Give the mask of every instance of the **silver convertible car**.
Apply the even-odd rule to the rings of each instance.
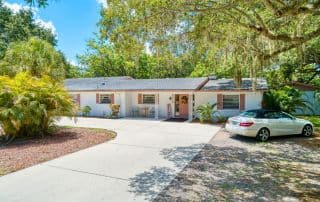
[[[226,130],[234,134],[237,134],[245,136],[254,137],[261,141],[267,141],[270,136],[292,135],[301,134],[307,137],[312,136],[313,132],[313,124],[309,121],[302,119],[297,118],[291,115],[281,111],[269,110],[259,109],[257,110],[249,110],[242,113],[238,116],[232,117],[228,119],[226,126]]]

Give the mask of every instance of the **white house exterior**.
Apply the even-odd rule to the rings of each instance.
[[[98,78],[89,78],[69,79],[65,80],[65,85],[71,95],[81,108],[87,106],[91,106],[90,116],[104,117],[111,114],[110,104],[116,104],[120,105],[120,117],[145,117],[158,119],[175,118],[183,118],[191,120],[197,116],[196,112],[196,108],[200,105],[208,103],[217,103],[217,107],[223,116],[229,116],[237,114],[244,110],[261,108],[261,104],[263,92],[268,88],[265,80],[259,79],[256,91],[252,91],[251,83],[251,79],[243,79],[241,88],[236,88],[232,79],[211,79],[207,77],[197,78],[180,78],[158,79],[133,79],[130,77],[100,77]]]

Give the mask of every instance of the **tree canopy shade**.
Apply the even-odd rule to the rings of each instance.
[[[2,57],[6,49],[11,42],[21,41],[25,41],[34,36],[38,37],[46,41],[52,45],[56,45],[56,38],[52,31],[43,27],[35,22],[33,12],[30,10],[23,9],[16,13],[11,10],[3,5],[3,1],[0,0],[0,58]]]
[[[203,41],[210,43],[235,43],[241,45],[256,45],[238,39],[244,39],[259,42],[257,39],[264,39],[267,43],[277,42],[278,47],[265,46],[264,49],[259,49],[255,50],[256,47],[247,47],[257,52],[265,58],[269,58],[306,42],[320,35],[319,14],[320,16],[320,1],[312,1],[254,0],[249,1],[243,0],[236,1],[232,0],[221,1],[203,0],[196,1],[182,0],[128,0],[124,1],[114,0],[110,0],[107,7],[103,13],[104,18],[101,21],[102,28],[101,33],[112,42],[118,43],[122,40],[133,42],[140,44],[148,41],[155,45],[162,42],[175,40],[180,42],[180,45]],[[188,46],[184,47],[180,46],[180,48],[189,48]]]
[[[291,50],[285,53],[281,54],[276,61],[276,65],[272,65],[266,68],[265,75],[269,82],[269,87],[277,89],[278,88],[287,85],[289,85],[296,81],[301,83],[317,85],[320,86],[320,69],[316,69],[319,65],[320,53],[320,41],[319,39],[314,42],[302,47],[297,50]]]
[[[131,61],[137,62],[140,54],[145,52],[147,46],[149,54],[157,58],[169,59],[162,55],[169,55],[181,61],[187,61],[191,66],[184,65],[193,76],[211,72],[223,75],[233,75],[239,81],[242,76],[258,77],[262,75],[264,68],[274,62],[282,54],[288,51],[300,49],[304,46],[308,46],[320,38],[320,1],[254,0],[249,1],[245,0],[220,0],[216,1],[208,0],[199,0],[195,1],[185,0],[108,0],[108,7],[102,10],[101,15],[99,40],[105,43],[99,43],[99,47],[111,46],[115,52],[125,56]]]
[[[69,65],[63,55],[63,54],[55,50],[53,46],[47,42],[37,38],[32,38],[25,42],[21,42],[11,43],[8,48],[2,60],[0,60],[0,75],[5,75],[14,76],[18,73],[24,71],[30,72],[32,76],[39,77],[45,75],[49,75],[53,79],[57,80],[61,80],[65,77],[67,69],[70,69]]]

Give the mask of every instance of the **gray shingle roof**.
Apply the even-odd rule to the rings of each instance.
[[[126,80],[133,79],[130,77],[97,77],[93,78],[79,78],[67,79],[64,81],[64,85],[67,89],[68,90],[92,90],[101,88],[99,86],[107,82],[112,82]]]
[[[205,90],[226,90],[239,89],[238,87],[237,89],[233,79],[219,79],[215,80],[210,80],[206,83],[202,89]],[[244,90],[248,90],[252,88],[252,82],[251,78],[243,78],[242,81],[240,89]],[[267,81],[264,79],[257,79],[257,89],[260,90],[264,90],[268,89]]]
[[[70,91],[80,91],[107,90],[171,90],[197,90],[201,88],[203,90],[230,90],[237,89],[235,83],[233,79],[216,79],[210,80],[206,83],[205,83],[208,79],[207,77],[193,78],[177,78],[155,79],[133,79],[130,77],[97,77],[95,78],[88,78],[66,79],[64,83],[65,87]],[[250,78],[242,78],[242,84],[240,89],[244,90],[248,90],[252,88],[252,82]],[[269,88],[265,79],[257,79],[257,90],[265,90]],[[202,87],[203,83],[205,85]]]
[[[70,79],[66,79],[64,83],[66,88],[70,91],[93,90],[195,90],[199,88],[207,79],[207,77],[195,78],[178,78],[156,79],[133,79],[129,77],[100,77],[98,78],[88,78]]]

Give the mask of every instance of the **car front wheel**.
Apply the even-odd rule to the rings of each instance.
[[[311,125],[308,125],[304,126],[304,127],[302,131],[302,135],[306,137],[308,137],[312,136],[313,132],[312,126]]]
[[[264,128],[260,129],[256,137],[259,141],[264,142],[268,140],[270,136],[270,133],[268,129],[267,128]]]

